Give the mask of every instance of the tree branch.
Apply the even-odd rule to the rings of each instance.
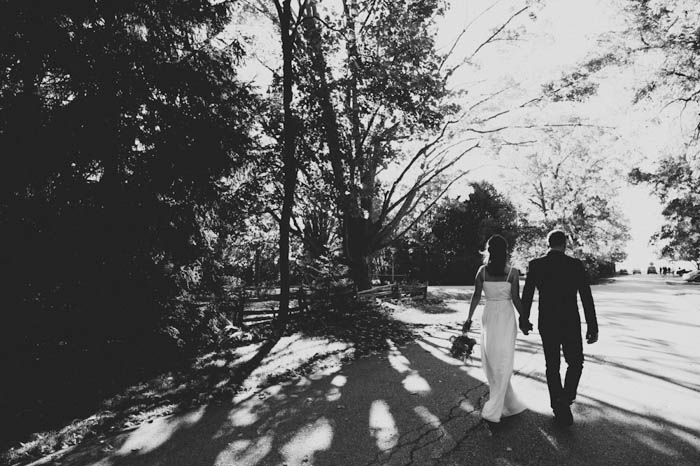
[[[531,145],[539,141],[535,140],[527,140],[523,141],[511,142],[505,139],[503,139],[503,144],[501,145],[510,146],[526,146]]]
[[[558,127],[585,127],[607,129],[615,129],[615,127],[604,125],[577,123],[547,123],[543,124],[517,125],[499,127],[490,129],[485,129],[467,128],[463,130],[481,134],[486,134],[498,132],[508,129],[536,129]]]
[[[478,101],[469,107],[469,111],[473,110],[480,105],[505,92],[513,88],[513,86],[510,86],[491,94],[484,98]]]
[[[370,133],[371,129],[378,114],[383,105],[381,102],[377,104],[377,107],[370,118],[369,122],[367,123],[366,130],[363,135],[361,139],[361,145],[363,148],[366,141],[366,140]]]
[[[438,168],[433,169],[432,173],[428,172],[423,174],[412,188],[405,194],[392,204],[386,210],[386,214],[388,214],[404,201],[410,195],[411,191],[419,191],[428,184],[436,177],[451,167],[465,155],[480,146],[478,142],[472,146],[465,150],[448,163]],[[421,180],[425,178],[425,182]]]
[[[498,117],[511,112],[510,108],[509,110],[504,110],[496,113],[483,119],[477,121],[474,123],[481,124],[485,123],[487,122]]]
[[[358,34],[362,34],[363,31],[373,14],[377,3],[377,0],[373,0],[369,6],[364,8],[363,11],[368,8],[368,11],[367,16],[363,22],[363,23],[359,29]]]
[[[504,127],[500,127],[491,129],[486,129],[482,130],[473,128],[466,128],[465,131],[468,131],[473,132],[479,134],[487,134],[502,131],[512,127],[506,126],[502,126]]]
[[[453,148],[461,145],[468,142],[474,141],[478,139],[477,137],[472,137],[470,138],[462,138],[451,144],[448,144],[441,147],[439,153],[435,154],[435,157],[425,162],[425,166],[427,167],[434,163],[434,161],[438,156],[443,155],[444,160],[444,154]],[[433,154],[432,153],[427,155],[429,156]],[[437,149],[434,150],[437,151]]]
[[[322,24],[329,29],[336,32],[342,36],[345,41],[349,40],[345,34],[344,30],[336,28],[321,18],[317,15],[314,16],[305,16],[301,18],[300,23],[305,22],[308,20],[317,21]]]
[[[529,8],[529,6],[525,6],[510,16],[508,20],[498,28],[496,30],[488,39],[478,46],[472,54],[466,61],[469,61],[485,46],[494,40],[499,33],[502,32],[505,27],[515,18],[521,14]]]
[[[472,25],[485,14],[499,4],[503,0],[498,0],[484,10],[483,10],[468,23],[464,27],[455,40],[447,54],[443,58],[438,68],[438,72],[442,70],[442,68],[454,51],[459,42],[463,36]],[[450,72],[447,76],[449,76]]]
[[[403,179],[404,177],[416,162],[423,155],[434,146],[441,141],[445,134],[448,127],[461,121],[464,117],[464,115],[456,120],[451,120],[445,123],[439,135],[420,149],[406,166],[399,176],[393,183],[392,186],[385,199],[384,209],[389,200],[393,195],[397,187]]]
[[[279,18],[281,19],[283,16],[283,10],[282,5],[279,0],[273,0],[273,4],[275,7],[277,11],[278,17]]]
[[[402,237],[407,233],[424,217],[427,212],[431,210],[438,201],[444,196],[454,183],[470,172],[466,171],[454,178],[426,208],[402,231],[394,236],[390,241],[394,241]],[[383,245],[388,247],[388,243]]]
[[[497,35],[501,33],[510,22],[529,8],[529,6],[525,6],[511,15],[508,19],[491,34],[485,41],[480,44],[470,56],[466,58],[459,64],[455,66],[448,70],[446,74],[446,78],[450,76],[458,69],[462,66],[470,62],[476,55],[481,49],[493,41]]]
[[[298,4],[299,4],[297,15],[297,19],[296,20],[290,29],[290,33],[294,41],[298,35],[298,28],[303,20],[304,16],[303,12],[307,8],[308,4],[308,0],[304,0],[303,3],[299,0]]]

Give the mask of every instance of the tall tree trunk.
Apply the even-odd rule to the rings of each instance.
[[[359,209],[351,209],[347,213],[345,236],[345,249],[352,277],[359,290],[371,288],[370,273],[370,262],[371,258],[374,221],[374,210],[376,174],[376,162],[372,157],[368,157],[363,146],[362,129],[360,118],[358,77],[360,60],[357,44],[357,35],[355,19],[358,13],[357,0],[344,0],[344,11],[346,19],[347,49],[350,77],[346,85],[346,104],[349,112],[351,132],[351,148],[349,152],[349,159],[352,181],[350,189],[356,191],[359,181],[359,192],[354,192],[353,197],[359,200]]]
[[[329,158],[332,166],[334,188],[336,189],[340,207],[344,213],[350,204],[348,194],[346,194],[347,184],[345,180],[345,173],[343,163],[345,149],[343,145],[336,111],[333,104],[330,87],[327,80],[326,73],[327,65],[323,50],[321,32],[317,20],[316,0],[309,0],[305,11],[306,19],[303,23],[305,37],[308,44],[312,65],[317,78],[319,105],[323,114],[324,131],[329,152]]]
[[[346,262],[350,269],[350,276],[360,290],[371,287],[369,272],[369,245],[371,221],[366,215],[371,215],[371,206],[362,205],[355,183],[354,175],[363,178],[359,181],[367,181],[363,175],[363,167],[355,164],[363,159],[359,132],[359,117],[354,112],[357,106],[357,83],[355,79],[348,85],[346,96],[347,104],[352,110],[353,137],[349,147],[344,146],[337,114],[333,104],[332,95],[326,74],[327,66],[322,46],[322,39],[318,24],[313,19],[317,17],[316,0],[310,0],[306,12],[309,21],[304,22],[304,30],[313,66],[317,79],[319,104],[323,113],[324,129],[333,175],[334,187],[337,194],[338,206],[342,213],[342,223],[344,253]],[[357,53],[354,34],[349,46],[353,70],[357,67],[356,57]],[[347,6],[346,16],[352,18],[357,8],[353,0]],[[351,175],[351,183],[346,182],[346,167]],[[354,28],[354,23],[349,21],[349,27]],[[355,168],[360,169],[360,173],[356,173]],[[361,210],[365,207],[367,214]]]
[[[369,221],[363,218],[359,218],[350,214],[346,214],[344,221],[344,236],[345,252],[347,263],[350,269],[350,275],[359,290],[367,289],[371,287],[370,272],[369,264],[371,252],[369,249],[369,229],[370,225]]]
[[[295,157],[295,142],[296,128],[294,116],[292,110],[292,96],[293,72],[292,65],[294,36],[291,26],[292,22],[291,0],[283,0],[280,19],[283,59],[283,100],[284,118],[282,157],[283,163],[283,201],[280,219],[279,259],[280,275],[280,289],[279,330],[283,329],[288,320],[290,295],[290,263],[289,259],[290,241],[290,224],[297,178],[297,169]]]

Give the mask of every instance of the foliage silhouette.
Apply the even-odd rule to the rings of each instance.
[[[232,19],[226,2],[213,3],[206,0],[157,2],[149,0],[138,2],[71,2],[67,3],[2,1],[0,5],[0,150],[7,160],[0,176],[0,228],[3,244],[0,274],[4,303],[0,349],[11,361],[8,373],[11,384],[4,384],[0,396],[4,413],[18,402],[14,396],[33,391],[32,383],[70,386],[70,376],[105,378],[110,367],[131,378],[129,367],[138,352],[165,360],[176,357],[167,334],[159,333],[172,308],[172,298],[184,292],[209,292],[220,287],[222,243],[239,228],[241,213],[253,206],[251,192],[256,192],[255,180],[233,184],[237,171],[247,165],[256,143],[250,132],[259,101],[234,74],[241,51],[236,41],[225,47],[215,47],[212,41]],[[60,400],[44,410],[60,410]],[[60,361],[54,368],[46,362]]]

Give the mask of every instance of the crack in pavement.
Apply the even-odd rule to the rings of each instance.
[[[416,464],[425,465],[437,465],[444,456],[448,455],[460,447],[474,431],[485,425],[483,420],[479,417],[477,421],[470,425],[459,437],[455,438],[447,431],[446,426],[459,419],[468,419],[481,411],[488,394],[488,383],[483,381],[463,392],[459,399],[449,410],[445,417],[428,420],[418,427],[410,430],[401,435],[396,445],[387,451],[380,451],[364,466],[377,466],[390,464],[395,464],[399,466],[408,466]],[[513,375],[518,375],[526,377],[537,369],[532,367],[532,359],[539,356],[539,352],[530,352],[529,356],[524,361],[519,368],[514,368]],[[435,445],[443,444],[446,438],[451,439],[452,443],[449,447],[439,450],[439,455],[434,452],[430,452],[430,459],[421,456],[421,453]],[[476,400],[473,409],[469,410],[463,409],[464,402],[469,402],[471,396],[480,390],[484,390]],[[401,454],[407,456],[404,460],[400,459]],[[430,331],[426,331],[427,334],[433,336]]]
[[[485,382],[481,382],[463,393],[459,399],[450,409],[446,417],[427,421],[418,427],[406,432],[399,437],[399,442],[391,450],[378,452],[372,460],[364,466],[375,466],[386,465],[400,455],[405,454],[409,457],[400,463],[391,463],[403,466],[414,465],[418,454],[426,448],[439,442],[446,437],[453,438],[445,428],[448,423],[460,418],[468,419],[478,412],[483,403],[486,393],[480,395],[474,408],[469,411],[462,409],[463,404],[470,399],[471,394],[487,386]],[[440,455],[430,459],[437,461],[446,454],[454,450],[468,434],[482,424],[481,419],[464,432],[461,439],[453,441],[453,445],[448,449],[441,451]],[[436,438],[426,441],[424,440],[437,433]],[[421,466],[427,464],[424,459],[420,459]],[[413,438],[416,433],[420,433],[417,437]]]

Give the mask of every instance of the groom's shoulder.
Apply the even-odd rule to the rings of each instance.
[[[566,254],[565,256],[568,261],[574,264],[581,265],[584,263],[579,259],[570,255]]]
[[[530,264],[537,264],[542,262],[546,260],[547,259],[547,255],[543,255],[535,258],[530,261]]]
[[[569,266],[574,268],[578,270],[582,270],[586,268],[585,267],[583,263],[584,262],[579,259],[578,258],[567,255],[565,256],[569,264]]]
[[[546,257],[547,256],[540,256],[529,261],[528,264],[528,270],[531,271],[534,269],[541,267],[541,265],[545,263]]]

